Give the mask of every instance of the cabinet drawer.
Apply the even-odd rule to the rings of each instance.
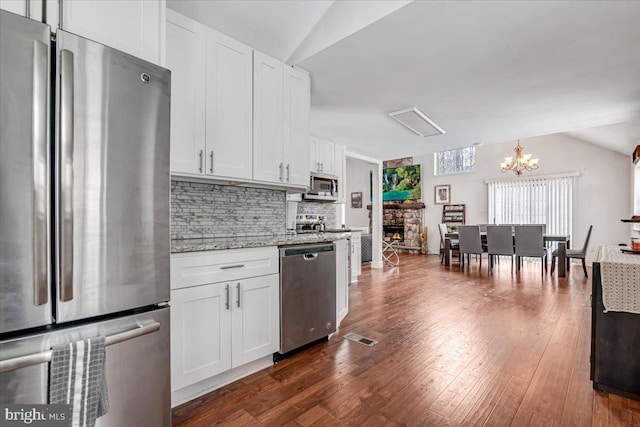
[[[279,273],[278,251],[276,247],[263,248],[237,249],[171,255],[171,289],[177,289],[205,284],[237,280],[246,278]]]

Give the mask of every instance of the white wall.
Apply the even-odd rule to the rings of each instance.
[[[346,193],[345,216],[345,223],[347,227],[369,227],[369,211],[366,206],[370,204],[370,172],[372,168],[372,164],[361,160],[347,157],[346,163],[346,176],[345,189]],[[362,208],[351,208],[351,192],[362,192]]]
[[[634,215],[640,215],[640,162],[638,162],[633,170],[634,177],[633,192],[634,196],[632,202],[634,206]]]
[[[521,140],[524,151],[540,159],[540,167],[536,171],[526,172],[526,176],[543,175],[571,172],[580,172],[576,182],[577,202],[572,240],[574,247],[582,245],[589,225],[594,225],[590,248],[602,245],[611,245],[629,241],[629,227],[619,220],[628,217],[632,209],[628,195],[631,191],[629,178],[632,166],[631,157],[561,134],[555,134]],[[421,164],[422,174],[423,199],[426,205],[425,222],[429,231],[428,248],[430,253],[438,253],[440,242],[437,225],[441,221],[442,207],[434,204],[433,187],[440,184],[450,184],[452,203],[466,203],[467,224],[488,223],[487,186],[483,180],[498,178],[518,178],[512,173],[500,173],[499,164],[505,156],[511,156],[517,141],[503,143],[492,144],[476,148],[476,172],[472,173],[443,176],[433,176],[434,164],[433,154],[414,157],[414,164]]]
[[[638,162],[632,170],[632,181],[631,185],[632,189],[632,198],[631,203],[633,207],[633,215],[640,215],[640,162]],[[640,224],[634,223],[632,227],[632,237],[640,238]]]

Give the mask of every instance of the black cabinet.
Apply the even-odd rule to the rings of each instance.
[[[595,389],[609,392],[640,400],[640,314],[635,314],[623,312],[604,312],[600,268],[600,263],[594,263],[592,279],[592,328],[591,351],[591,378]]]

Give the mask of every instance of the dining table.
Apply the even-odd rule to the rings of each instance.
[[[566,273],[569,269],[569,265],[566,253],[567,249],[570,249],[570,234],[545,234],[543,236],[543,241],[545,245],[551,242],[557,242],[558,246],[558,277],[566,277]],[[448,232],[445,234],[444,251],[444,266],[451,266],[451,241],[459,239],[459,234],[456,232]],[[486,232],[480,232],[482,240],[486,242]]]

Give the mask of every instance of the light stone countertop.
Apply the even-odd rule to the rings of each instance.
[[[213,238],[177,239],[171,241],[171,253],[183,253],[205,251],[260,247],[289,245],[328,242],[349,238],[351,233],[312,233],[292,235],[258,236]]]

